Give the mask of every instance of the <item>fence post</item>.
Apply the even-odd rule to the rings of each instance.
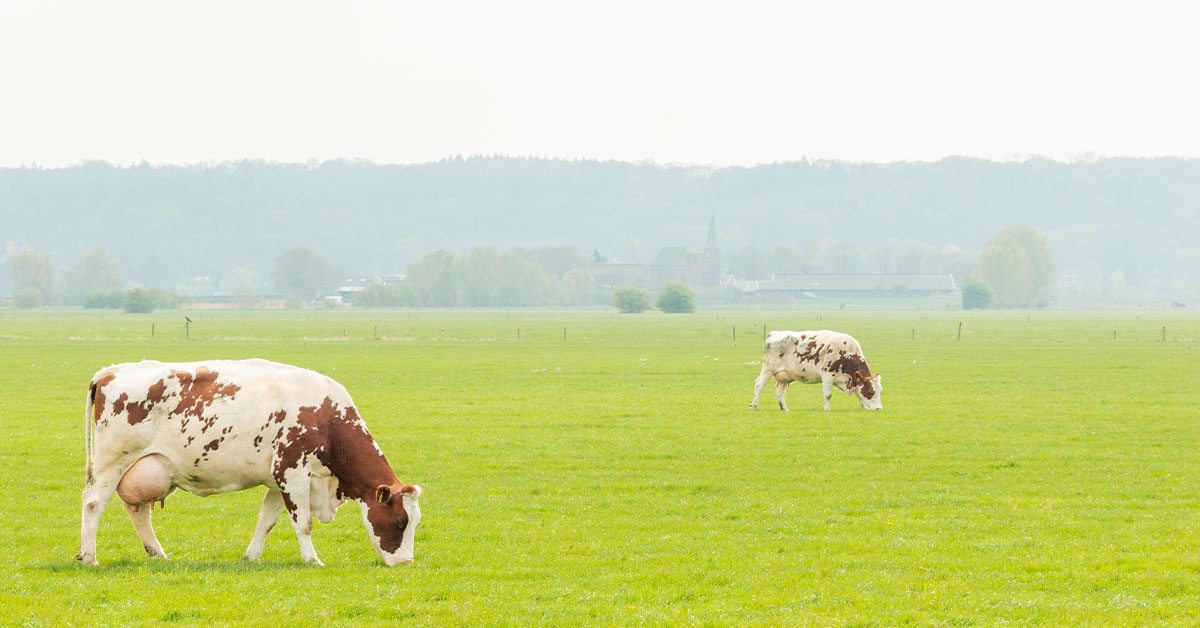
[[[962,323],[963,322],[959,321],[958,326],[958,331],[957,340],[961,340]]]

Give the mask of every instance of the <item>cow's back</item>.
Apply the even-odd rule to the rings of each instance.
[[[329,378],[309,370],[258,359],[237,361],[224,360],[181,363],[143,362],[117,365],[98,371],[92,382],[96,465],[126,468],[142,456],[159,453],[168,460],[175,485],[195,493],[207,494],[272,483],[271,464],[279,445],[312,428],[300,419],[328,403],[344,408],[353,406],[346,389]]]
[[[835,360],[844,355],[861,355],[861,349],[858,342],[847,334],[829,330],[811,330],[807,331],[773,331],[768,334],[765,344],[763,363],[765,367],[773,372],[786,372],[795,380],[812,382],[819,381],[821,371],[828,371]]]

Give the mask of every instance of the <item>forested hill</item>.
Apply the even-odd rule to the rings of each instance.
[[[803,162],[721,169],[610,162],[501,158],[456,159],[416,166],[343,161],[314,164],[284,164],[246,161],[205,166],[112,166],[98,161],[64,169],[0,169],[0,237],[7,257],[23,246],[48,256],[56,269],[68,266],[76,253],[102,244],[121,264],[126,278],[151,286],[172,287],[182,276],[219,276],[238,265],[268,277],[275,258],[292,246],[307,247],[347,274],[402,273],[410,262],[439,247],[458,252],[481,243],[506,248],[569,244],[625,262],[652,262],[663,245],[702,248],[712,216],[726,261],[748,246],[768,250],[802,241],[821,243],[848,242],[864,248],[883,243],[923,243],[937,249],[952,247],[974,256],[989,236],[1006,225],[1024,221],[1050,235],[1058,268],[1100,281],[1121,270],[1128,282],[1196,281],[1200,260],[1194,238],[1200,231],[1200,161],[1111,159],[1069,164],[1044,160],[1004,163],[954,157],[933,163],[854,164],[835,162]]]

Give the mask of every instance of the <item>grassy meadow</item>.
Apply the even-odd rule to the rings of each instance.
[[[687,316],[556,310],[328,312],[171,311],[140,315],[74,310],[4,311],[0,327],[0,625],[196,625],[639,626],[1043,626],[1196,625],[1200,618],[1200,315],[1180,312],[994,312],[706,311]],[[284,518],[269,536],[261,563],[243,562],[264,489],[202,498],[176,491],[153,521],[170,561],[148,560],[118,499],[101,521],[96,570],[78,564],[80,492],[84,481],[83,416],[87,382],[101,366],[146,358],[172,361],[259,357],[310,367],[344,383],[401,480],[424,487],[414,564],[384,568],[367,540],[356,505],[344,505],[331,525],[316,524],[312,540],[326,568],[301,564],[294,534]],[[768,387],[757,411],[748,409],[765,329],[835,329],[855,335],[884,384],[882,412],[863,412],[853,398],[835,391],[831,412],[823,413],[820,386],[792,385],[788,413],[779,412]]]

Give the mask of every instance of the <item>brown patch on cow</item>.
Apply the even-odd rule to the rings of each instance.
[[[113,403],[113,415],[119,415],[124,413],[126,401],[129,399],[127,393],[122,393]]]
[[[166,397],[165,393],[166,389],[166,384],[165,379],[160,379],[159,381],[149,387],[148,391],[147,400],[153,404],[163,401]]]
[[[153,404],[147,400],[142,402],[133,403],[129,403],[126,408],[128,413],[128,424],[134,425],[143,421],[146,419]]]
[[[188,436],[184,446],[186,447],[190,445],[194,439],[194,436]]]
[[[253,445],[257,451],[259,446],[263,439],[263,436],[260,434],[253,439]]]
[[[104,411],[106,400],[104,388],[116,378],[116,374],[110,371],[102,375],[92,383],[91,391],[94,411],[93,421],[98,423]]]
[[[205,424],[201,431],[206,431],[215,419],[204,420],[203,411],[216,400],[222,398],[234,399],[241,387],[233,383],[217,384],[219,373],[200,365],[194,374],[186,371],[172,370],[170,376],[178,380],[181,388],[179,402],[171,414],[187,417],[199,417]]]
[[[808,362],[817,363],[820,358],[820,354],[824,346],[818,344],[815,340],[809,342],[805,345],[805,349],[802,354],[798,348],[794,353],[796,359],[800,362]]]
[[[220,441],[224,439],[214,439],[204,446],[205,452],[218,449]]]
[[[275,423],[282,423],[285,419],[286,413],[283,409],[278,411],[270,414],[268,423],[272,418]]]

